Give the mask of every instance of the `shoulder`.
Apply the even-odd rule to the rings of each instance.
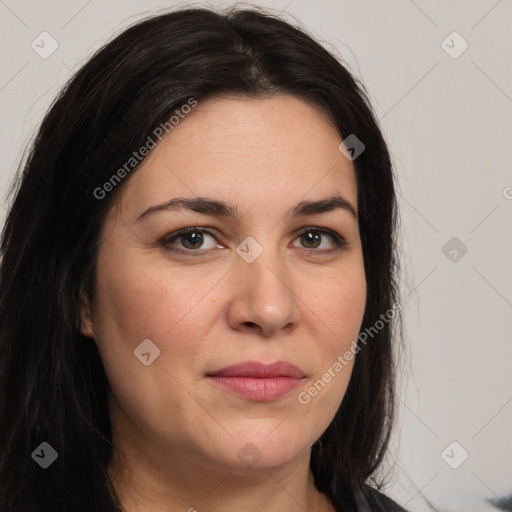
[[[362,512],[407,512],[407,510],[379,491],[367,485],[365,485],[357,500],[358,504],[358,509]]]

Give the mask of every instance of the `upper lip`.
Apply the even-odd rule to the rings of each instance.
[[[245,362],[225,367],[221,369],[213,371],[207,374],[207,376],[228,377],[241,377],[264,378],[287,377],[300,378],[304,378],[304,372],[296,366],[288,362],[280,361],[269,364],[253,361]]]

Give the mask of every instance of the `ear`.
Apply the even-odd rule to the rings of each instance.
[[[80,332],[83,335],[94,339],[94,333],[93,329],[92,316],[90,312],[90,305],[88,300],[82,290],[80,292],[81,301],[80,316],[81,319]]]

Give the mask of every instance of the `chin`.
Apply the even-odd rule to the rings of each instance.
[[[310,449],[310,445],[307,440],[298,432],[294,432],[284,429],[279,433],[274,422],[271,429],[267,430],[264,434],[257,434],[251,435],[247,430],[240,435],[232,437],[229,442],[229,446],[225,453],[229,453],[230,459],[228,463],[234,470],[277,469],[288,465],[301,456]]]

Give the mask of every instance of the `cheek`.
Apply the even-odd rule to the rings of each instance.
[[[323,329],[326,335],[321,337],[317,335],[316,339],[324,342],[325,354],[336,355],[351,343],[358,336],[364,314],[366,302],[366,280],[363,265],[354,265],[335,276],[319,280],[317,286],[309,288],[307,303],[311,311],[310,316],[312,322],[316,322],[318,329]]]
[[[301,389],[298,397],[305,423],[311,430],[313,439],[323,431],[333,418],[341,403],[348,385],[357,353],[356,341],[362,324],[366,301],[366,283],[363,265],[353,265],[349,270],[339,273],[336,279],[321,280],[317,288],[313,288],[308,304],[310,308],[309,318],[317,333],[312,336],[314,343],[311,353],[316,355],[318,363],[313,373]]]
[[[195,355],[208,332],[208,322],[206,317],[212,308],[208,301],[209,291],[219,280],[219,275],[188,272],[186,278],[179,272],[164,266],[158,268],[141,258],[130,258],[126,250],[124,257],[122,251],[111,251],[109,257],[98,260],[98,273],[97,320],[95,324],[99,348],[105,363],[113,377],[118,377],[129,368],[137,367],[140,363],[134,356],[134,350],[145,340],[149,339],[161,351],[159,365],[165,360],[166,367],[178,371],[185,371],[187,365],[184,359]]]
[[[116,404],[147,431],[158,432],[164,437],[166,433],[178,439],[184,426],[179,423],[189,416],[201,416],[201,410],[186,390],[193,389],[195,369],[201,365],[204,358],[205,345],[211,324],[206,315],[215,316],[208,293],[221,277],[190,272],[186,276],[167,267],[157,268],[147,262],[119,257],[98,265],[98,322],[94,322],[98,337],[98,346],[111,387]],[[150,365],[146,367],[133,353],[144,340],[149,340],[161,351]],[[194,428],[192,422],[185,430]]]

